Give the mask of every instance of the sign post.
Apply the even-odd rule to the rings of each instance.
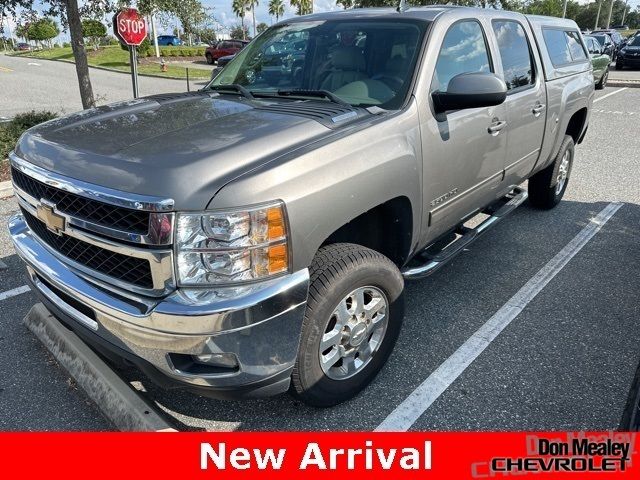
[[[147,35],[147,25],[145,19],[136,9],[130,8],[123,8],[116,13],[113,18],[113,28],[115,36],[119,39],[122,44],[128,46],[130,54],[133,94],[134,98],[138,98],[137,53],[136,47],[140,45]]]

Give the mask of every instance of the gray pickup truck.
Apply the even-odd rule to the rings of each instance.
[[[31,287],[55,316],[103,355],[135,364],[150,378],[166,388],[178,387],[219,398],[254,397],[290,391],[310,405],[329,406],[347,400],[364,388],[384,365],[398,337],[404,313],[404,281],[430,275],[526,199],[536,208],[551,209],[566,191],[575,149],[586,133],[594,92],[590,60],[578,27],[572,21],[491,10],[450,7],[402,9],[359,9],[287,19],[268,29],[237,55],[213,81],[198,92],[158,95],[84,111],[42,124],[25,133],[10,158],[14,185],[21,210],[8,225],[18,254],[26,261]]]

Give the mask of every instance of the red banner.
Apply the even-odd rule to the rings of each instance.
[[[476,479],[521,477],[527,475],[545,479],[640,478],[640,457],[636,452],[636,434],[623,432],[489,433],[308,433],[0,433],[1,475],[5,478],[117,479],[135,477],[161,479],[227,478],[232,479],[328,479],[353,478],[353,474],[365,474],[367,479]]]

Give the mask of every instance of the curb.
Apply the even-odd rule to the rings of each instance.
[[[0,182],[0,199],[7,198],[13,196],[13,190],[11,181],[2,181],[4,182]]]
[[[621,87],[636,88],[640,88],[640,80],[620,80],[609,78],[607,82],[607,86]]]
[[[24,319],[24,323],[61,365],[74,379],[107,418],[121,431],[177,431],[168,422],[124,381],[94,352],[72,332],[63,326],[46,308],[42,303],[34,305]]]
[[[138,76],[142,76],[146,77],[166,79],[187,81],[187,77],[181,77],[160,75],[138,72]],[[28,58],[36,60],[50,61],[55,62],[62,62],[70,64],[74,64],[76,63],[69,60],[60,60],[36,57],[25,55],[11,55],[19,58]],[[105,67],[100,66],[88,65],[90,69],[94,69],[112,72],[119,73],[131,76],[131,73],[126,71]],[[210,80],[208,78],[190,77],[189,80],[194,82],[199,81],[204,81],[208,82]],[[198,70],[204,70],[203,68]]]

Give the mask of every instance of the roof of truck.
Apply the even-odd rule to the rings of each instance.
[[[286,19],[281,23],[294,23],[298,22],[346,19],[388,18],[392,19],[403,18],[419,19],[430,22],[446,12],[457,11],[468,11],[471,16],[478,17],[482,16],[489,17],[503,17],[522,18],[526,16],[512,11],[448,5],[434,5],[430,6],[411,6],[402,12],[398,12],[396,8],[389,7],[383,8],[359,8],[337,11],[318,13]],[[578,28],[573,20],[539,15],[526,15],[531,23],[539,25]]]
[[[531,24],[537,24],[551,27],[555,26],[559,27],[577,29],[577,24],[573,20],[564,18],[546,16],[538,15],[525,15]]]
[[[440,15],[446,12],[456,10],[466,10],[473,12],[474,16],[487,15],[493,16],[498,15],[504,16],[521,15],[516,13],[503,10],[485,9],[471,7],[444,5],[434,5],[432,6],[419,6],[415,7],[411,6],[402,12],[398,12],[396,8],[389,7],[383,8],[359,8],[337,11],[318,13],[284,20],[282,23],[344,19],[363,19],[380,17],[396,19],[399,18],[406,18],[417,19],[427,21],[433,21]]]

